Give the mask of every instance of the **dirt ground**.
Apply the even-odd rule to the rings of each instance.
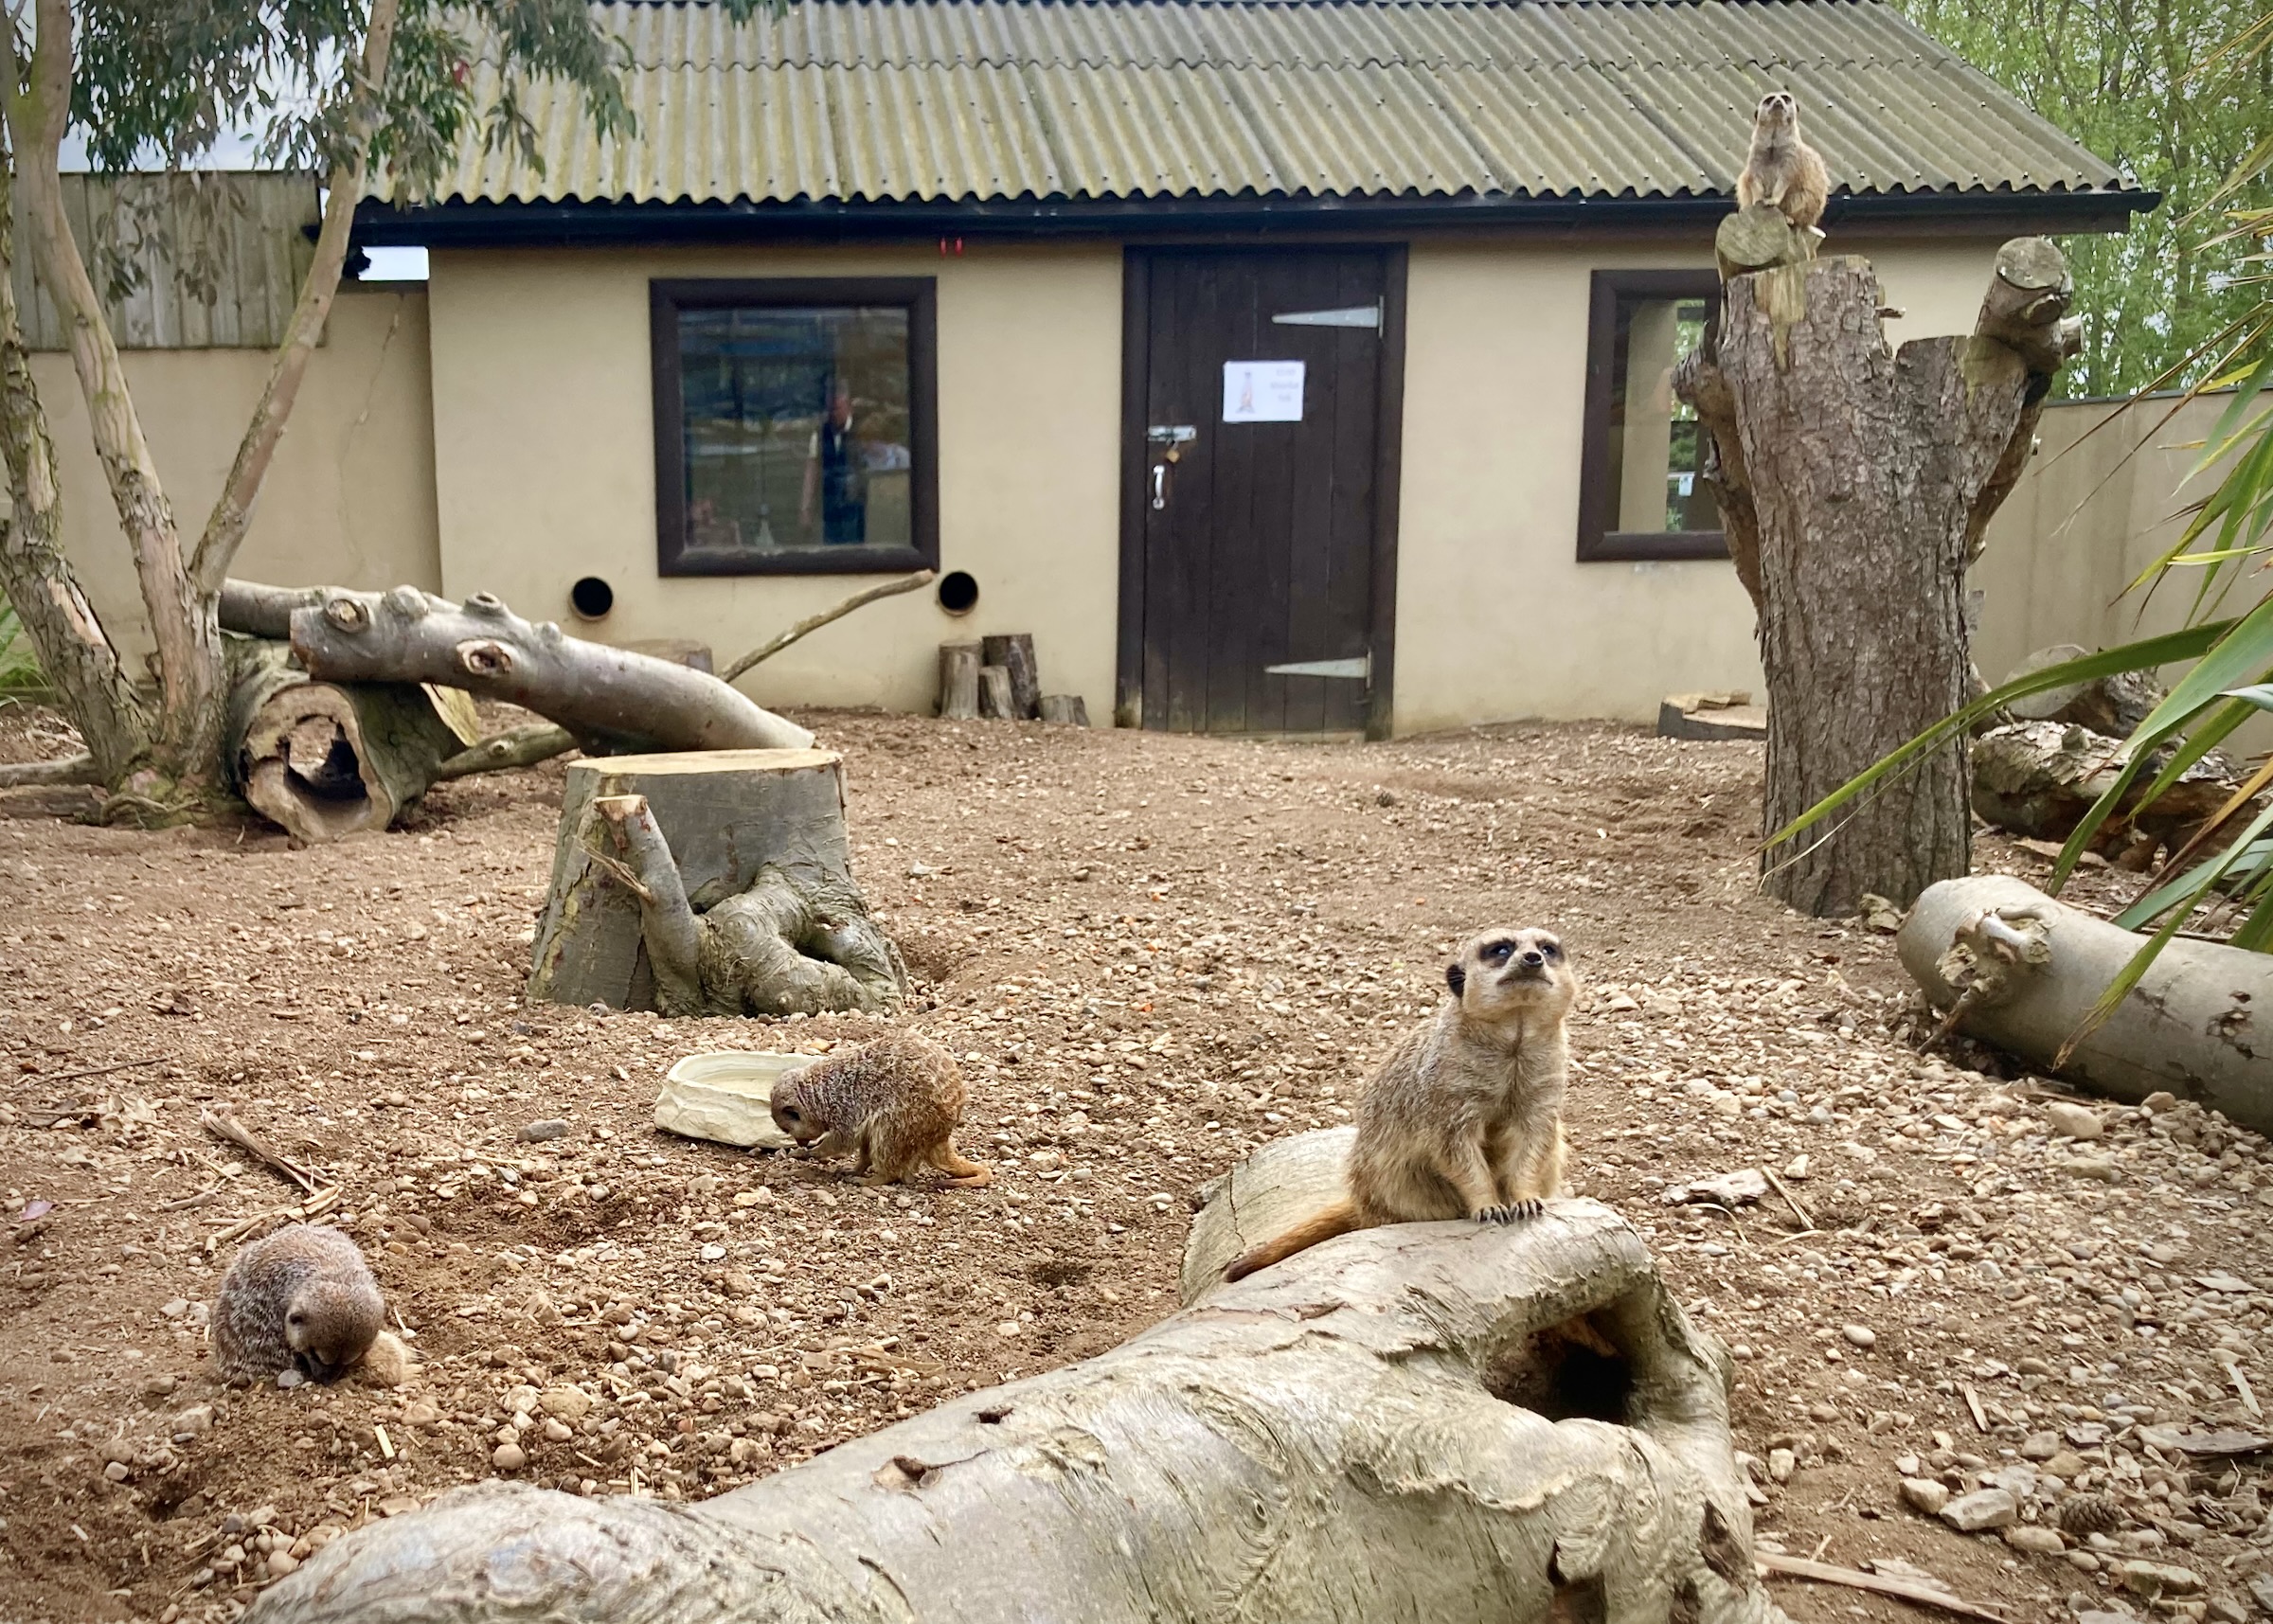
[[[1978,1053],[1920,1060],[1918,1011],[1885,935],[1791,916],[1753,895],[1760,752],[1602,726],[1513,726],[1379,745],[1265,743],[833,714],[803,718],[847,756],[857,874],[924,981],[903,1019],[962,1056],[974,1093],[960,1145],[998,1174],[982,1191],[871,1191],[829,1163],[743,1153],[658,1134],[651,1112],[660,1073],[706,1047],[820,1047],[876,1029],[865,1020],[681,1021],[523,1004],[524,963],[554,843],[560,765],[442,786],[409,830],[300,851],[260,825],[145,834],[71,821],[81,791],[0,795],[0,1619],[221,1619],[336,1532],[502,1471],[573,1490],[698,1498],[771,1472],[953,1394],[1097,1353],[1170,1312],[1192,1190],[1269,1136],[1344,1120],[1373,1061],[1436,999],[1448,950],[1487,922],[1557,927],[1587,980],[1571,1126],[1578,1189],[1614,1204],[1648,1236],[1683,1300],[1738,1356],[1738,1442],[1753,1460],[1763,1547],[1850,1565],[1910,1562],[2017,1621],[2104,1609],[2239,1621],[2273,1602],[2261,1465],[2161,1454],[2139,1430],[2175,1421],[2260,1429],[2273,1272],[2261,1233],[2273,1195],[2264,1142],[2198,1113],[2099,1107],[2103,1137],[2062,1137],[2045,1087]],[[200,1111],[223,1109],[344,1186],[335,1219],[362,1242],[421,1363],[408,1385],[226,1391],[209,1374],[204,1311],[233,1247],[207,1240],[295,1198],[286,1182],[200,1130]],[[1995,1475],[2035,1535],[1959,1534],[1905,1501]],[[1788,1204],[1668,1206],[1667,1186],[1757,1165],[1777,1171],[1818,1228],[1807,1235]],[[1776,1597],[1799,1620],[1917,1616],[1883,1597],[1778,1580]],[[52,752],[53,725],[0,711],[0,759]],[[2106,1528],[2051,1551],[2060,1505],[2089,1495]],[[2040,857],[1984,840],[1982,865],[2041,877]],[[2183,1571],[2128,1581],[2116,1569],[2139,1559]]]

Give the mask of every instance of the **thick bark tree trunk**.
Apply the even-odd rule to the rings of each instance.
[[[1877,278],[1867,261],[1847,256],[1786,264],[1729,280],[1714,348],[1686,361],[1675,382],[1713,436],[1708,474],[1726,516],[1739,572],[1754,598],[1769,704],[1765,828],[1777,830],[1966,701],[1970,675],[1962,584],[1984,526],[2024,462],[2049,366],[2074,351],[2057,251],[2041,240],[2020,240],[2002,250],[1978,334],[1886,345]],[[1961,739],[1861,805],[1833,832],[1763,855],[1767,889],[1799,909],[1824,917],[1851,914],[1867,892],[1907,902],[1927,885],[1969,869],[1966,749]]]
[[[404,585],[382,595],[332,588],[279,589],[231,581],[226,596],[230,626],[263,634],[287,606],[292,648],[312,675],[331,681],[428,683],[460,688],[526,707],[570,730],[587,747],[605,750],[684,751],[807,748],[812,733],[767,711],[714,676],[653,657],[568,636],[554,623],[529,624],[491,595],[477,594],[459,606]]]
[[[1545,1624],[1548,1619],[1781,1624],[1753,1568],[1749,1511],[1730,1444],[1726,1355],[1689,1322],[1631,1228],[1601,1205],[1565,1201],[1525,1225],[1405,1224],[1344,1236],[1216,1294],[1109,1353],[1056,1372],[963,1398],[745,1488],[690,1508],[485,1484],[337,1540],[256,1600],[247,1623],[503,1624],[524,1618],[636,1618],[661,1624],[741,1621],[979,1624],[1024,1617],[1103,1624]]]

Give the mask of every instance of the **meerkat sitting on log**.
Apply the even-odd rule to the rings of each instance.
[[[851,1169],[869,1184],[905,1182],[927,1166],[947,1173],[950,1187],[975,1187],[990,1182],[990,1170],[958,1155],[951,1142],[966,1098],[965,1081],[952,1055],[939,1044],[909,1033],[893,1033],[828,1057],[783,1079],[774,1089],[770,1107],[776,1124],[798,1142],[824,1153],[850,1148],[853,1154]]]
[[[1565,1153],[1561,1119],[1567,1075],[1566,1021],[1579,986],[1556,936],[1539,929],[1494,929],[1472,937],[1446,971],[1448,992],[1428,1023],[1403,1038],[1369,1081],[1359,1105],[1348,1177],[1351,1196],[1293,1230],[1236,1258],[1225,1272],[1234,1281],[1338,1234],[1391,1222],[1467,1218],[1496,1223],[1537,1215],[1544,1200],[1560,1192]]]
[[[332,1382],[362,1361],[383,1333],[385,1310],[376,1282],[354,1240],[333,1227],[293,1223],[241,1249],[220,1283],[210,1320],[218,1373],[225,1383],[261,1383],[290,1372],[313,1381]]]
[[[1792,225],[1803,231],[1816,225],[1823,214],[1829,193],[1828,172],[1822,157],[1800,137],[1796,99],[1789,92],[1777,91],[1763,97],[1757,107],[1748,158],[1737,181],[1737,199],[1740,209],[1763,201],[1781,210]]]

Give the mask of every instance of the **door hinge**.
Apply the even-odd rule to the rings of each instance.
[[[1295,675],[1360,680],[1370,683],[1370,658],[1369,653],[1352,658],[1299,662],[1264,667],[1265,674]]]
[[[1384,303],[1378,299],[1369,305],[1276,313],[1270,320],[1277,325],[1359,329],[1380,331],[1384,321]]]

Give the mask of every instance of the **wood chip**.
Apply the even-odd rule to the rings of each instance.
[[[2225,1368],[2230,1382],[2247,1411],[2253,1416],[2262,1416],[2264,1412],[2248,1380],[2238,1363],[2230,1362],[2226,1364]]]
[[[1791,1208],[1803,1225],[1803,1233],[1814,1233],[1817,1228],[1812,1217],[1796,1198],[1788,1187],[1774,1171],[1763,1165],[1762,1171],[1766,1181]]]
[[[1945,1589],[1912,1580],[1870,1573],[1805,1559],[1756,1551],[1755,1565],[1763,1576],[1795,1578],[1835,1584],[1886,1596],[1993,1624],[2008,1624],[2005,1615],[1981,1604],[1969,1601]]]
[[[384,1425],[374,1422],[373,1431],[383,1457],[392,1461],[396,1456],[397,1452]]]
[[[1971,1383],[1961,1383],[1960,1390],[1977,1429],[1984,1435],[1990,1433],[1991,1429],[1977,1390]]]

